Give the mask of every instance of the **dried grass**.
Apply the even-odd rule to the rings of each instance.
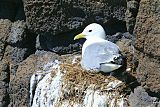
[[[103,90],[107,86],[109,82],[115,80],[115,78],[114,77],[102,75],[101,73],[90,73],[87,71],[81,68],[80,64],[78,63],[73,65],[69,63],[64,63],[60,65],[61,71],[66,71],[64,77],[63,81],[63,85],[62,92],[63,96],[62,100],[66,99],[70,101],[74,101],[80,103],[81,103],[86,93],[85,94],[86,89],[90,87],[91,88],[94,90],[99,90],[97,89]]]

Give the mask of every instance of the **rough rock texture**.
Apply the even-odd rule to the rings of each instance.
[[[5,19],[0,19],[0,41],[4,43],[5,43],[9,35],[10,30],[11,28],[12,22],[9,20],[7,19],[3,20]]]
[[[6,19],[7,20],[3,20],[1,19],[0,21],[1,25],[0,32],[1,30],[0,35],[1,35],[0,40],[1,46],[0,53],[1,57],[0,55],[1,60],[2,58],[8,61],[10,65],[11,70],[11,74],[15,74],[18,64],[35,51],[35,45],[36,35],[30,34],[26,29],[27,27],[25,22],[23,21],[17,21],[13,23]]]
[[[8,19],[12,21],[21,20],[25,20],[25,16],[23,6],[22,0],[1,0],[0,3],[0,19]]]
[[[136,59],[138,59],[138,66],[136,71],[138,80],[146,90],[154,92],[151,94],[156,95],[158,98],[160,95],[160,1],[158,0],[151,0],[153,1],[147,0],[141,0],[138,14],[136,23],[135,30],[134,31],[136,36],[135,45],[136,50],[137,50],[135,54]],[[154,93],[155,91],[155,94],[153,94]]]
[[[131,41],[133,40],[127,39],[123,38],[125,39],[121,39],[121,40],[117,42],[117,44],[119,47],[123,56],[126,58],[127,68],[132,68],[133,64],[132,66],[133,62],[133,58],[134,50],[134,46],[133,48]]]
[[[131,107],[158,107],[160,106],[160,102],[157,101],[159,100],[155,97],[152,97],[148,95],[148,94],[143,87],[139,86],[140,87],[135,88],[133,93],[131,93],[129,97],[129,101],[131,105]],[[158,105],[159,103],[159,106]]]
[[[36,68],[37,63],[36,62],[36,57],[33,55],[29,57],[21,63],[19,65],[17,70],[16,75],[11,75],[10,80],[10,105],[11,107],[26,106],[28,104],[27,100],[28,96],[29,80],[31,75],[33,74]]]
[[[2,60],[5,50],[5,44],[4,43],[0,41],[0,60]]]
[[[9,65],[4,61],[0,61],[0,107],[7,107],[7,105],[8,105],[10,101],[9,96],[9,90],[8,92],[9,88],[10,76],[9,69]]]
[[[7,20],[0,19],[0,60],[2,60],[4,55],[6,45],[6,41],[9,35],[10,30],[12,22],[11,24],[11,21],[6,19]]]
[[[125,15],[126,19],[126,23],[127,31],[132,34],[134,29],[135,24],[138,11],[139,5],[139,1],[141,0],[126,0],[128,1],[127,4],[126,17]]]
[[[118,31],[124,32],[126,31],[125,18],[125,12],[127,7],[126,4],[127,4],[125,0],[119,0],[95,1],[91,0],[87,1],[83,0],[75,0],[77,1],[72,0],[68,1],[69,0],[50,0],[46,1],[42,0],[37,1],[31,0],[26,0],[28,1],[24,1],[24,5],[25,9],[26,19],[29,29],[39,34],[37,47],[41,49],[48,50],[55,52],[62,53],[70,53],[70,52],[75,50],[77,46],[78,45],[69,45],[75,43],[73,40],[74,36],[79,32],[81,32],[84,27],[88,24],[93,22],[97,22],[102,24],[106,26],[107,30],[107,33],[113,34],[117,32]],[[66,46],[65,49],[61,49],[65,46]],[[77,30],[74,29],[79,29]]]
[[[26,55],[26,54],[28,50],[27,48],[21,48],[15,47],[8,45],[5,50],[4,56],[4,60],[5,59],[9,62],[10,66],[11,74],[13,75],[14,74],[15,76],[17,68],[20,62],[24,60],[26,57],[27,56],[29,55]]]
[[[30,56],[25,60],[19,64],[16,74],[17,75],[11,75],[10,80],[10,106],[16,107],[20,107],[25,106],[27,107],[29,103],[29,88],[31,75],[33,75],[35,71],[39,71],[39,70],[43,69],[44,66],[48,63],[56,59],[58,59],[58,55],[55,54],[50,52],[37,52],[37,53]],[[44,68],[47,69],[47,68],[48,67]]]
[[[24,21],[17,21],[13,23],[12,24],[10,27],[10,32],[7,39],[7,43],[10,44],[20,44],[18,43],[23,42],[23,46],[27,35],[25,33],[27,32],[25,31],[27,27]],[[21,44],[22,46],[22,43]]]
[[[8,90],[13,88],[10,81],[14,80],[10,78],[16,75],[16,72],[20,62],[21,62],[31,54],[35,52],[36,35],[32,34],[29,33],[31,32],[28,32],[26,24],[24,21],[20,21],[12,22],[10,20],[6,19],[0,19],[0,60],[2,60],[1,64],[0,64],[3,69],[0,69],[1,76],[0,74],[1,79],[0,81],[2,86],[1,87],[1,103],[2,107],[6,107],[10,102],[11,101],[10,98],[12,99],[12,103],[15,98],[11,97],[11,93],[9,96],[9,93],[12,92]],[[28,91],[21,89],[18,91],[27,92],[29,92]],[[15,87],[14,86],[14,90],[17,91]],[[27,83],[27,85],[25,84],[27,87],[28,85]],[[18,86],[19,85],[15,86],[18,87]],[[27,93],[26,96],[28,96]],[[10,83],[10,88],[9,86]],[[6,65],[7,67],[5,67]],[[4,69],[6,68],[6,70]],[[20,95],[19,93],[18,95]]]
[[[69,42],[70,40],[71,39],[72,39],[73,42],[73,38],[69,38],[66,37],[66,35],[70,35],[70,33],[69,33],[65,35],[59,35],[55,37],[54,36],[38,35],[36,41],[36,49],[39,50],[46,50],[54,52],[60,54],[65,54],[72,53],[77,51],[81,51],[80,50],[82,46],[81,43],[83,43],[84,40],[80,40],[79,44],[78,42],[73,44]],[[74,35],[76,35],[75,32]]]
[[[101,21],[106,24],[109,20],[113,20],[113,18],[124,21],[125,19],[126,4],[126,0],[118,0],[120,1],[115,0],[101,1],[102,2],[88,0],[90,1],[79,0],[75,1],[71,0],[72,1],[64,0],[65,1],[57,0],[51,0],[45,1],[41,0],[39,1],[29,0],[24,2],[25,9],[27,21],[29,25],[29,28],[40,34],[42,33],[47,34],[47,33],[51,33],[54,35],[59,33],[64,32],[80,27],[85,23],[93,21]]]

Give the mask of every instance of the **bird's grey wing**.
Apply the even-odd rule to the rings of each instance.
[[[84,65],[84,67],[89,69],[94,68],[99,68],[100,66],[100,64],[104,63],[108,63],[112,61],[114,61],[114,57],[118,57],[119,55],[119,50],[118,46],[112,43],[112,42],[105,41],[103,42],[97,42],[93,44],[87,46],[85,50],[84,51],[84,56],[83,54],[81,63],[83,67]]]
[[[102,45],[98,44],[94,43],[96,44],[92,44],[88,46],[85,48],[84,53],[82,57],[81,63],[82,67],[83,67],[88,70],[92,70],[90,69],[94,70],[100,67],[99,56],[98,58],[99,54],[100,50],[101,52],[101,46]]]
[[[123,63],[123,57],[121,53],[120,52],[119,47],[115,44],[109,41],[106,41],[105,46],[104,44],[105,48],[104,52],[105,51],[104,53],[106,54],[100,55],[101,59],[102,58],[106,56],[109,56],[111,58],[110,61],[111,59],[110,63],[120,65],[124,64]],[[106,59],[107,63],[109,60],[107,61]],[[104,62],[105,64],[105,61]]]
[[[109,52],[115,54],[119,54],[120,53],[119,48],[117,45],[109,41],[105,41],[103,42],[104,50],[106,53]]]
[[[110,72],[115,70],[119,68],[123,65],[123,58],[121,54],[120,55],[119,47],[115,44],[111,42],[107,41],[107,43],[105,43],[104,48],[104,53],[100,53],[99,58],[100,56],[100,66],[99,70],[105,72]],[[105,59],[107,56],[111,58],[109,60]]]
[[[119,48],[116,44],[113,43],[108,41],[105,41],[101,43],[100,42],[99,49],[97,56],[99,58],[99,62],[102,63],[108,63],[116,61],[114,60],[121,56],[119,53],[120,53]]]

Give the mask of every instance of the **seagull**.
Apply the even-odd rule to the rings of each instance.
[[[105,31],[101,25],[96,23],[91,23],[93,24],[89,24],[83,31],[83,32],[75,36],[74,39],[75,40],[83,38],[86,38],[86,40],[83,45],[82,48],[82,55],[81,64],[82,68],[83,68],[89,71],[96,72],[105,72],[105,73],[113,71],[119,68],[123,65],[123,59],[121,53],[120,55],[120,50],[118,46],[115,44],[105,39],[106,35]]]

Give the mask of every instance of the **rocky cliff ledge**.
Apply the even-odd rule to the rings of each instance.
[[[26,107],[30,106],[35,107],[67,107],[65,106],[84,107],[160,107],[160,0],[99,0],[21,0],[1,0],[0,3],[0,107]],[[92,22],[96,22],[101,24],[104,27],[107,34],[107,39],[117,44],[126,58],[126,62],[124,67],[113,74],[101,74],[103,73],[94,74],[88,73],[79,66],[81,44],[85,41],[83,40],[78,42],[73,41],[73,37],[77,34],[81,32],[84,27]]]

